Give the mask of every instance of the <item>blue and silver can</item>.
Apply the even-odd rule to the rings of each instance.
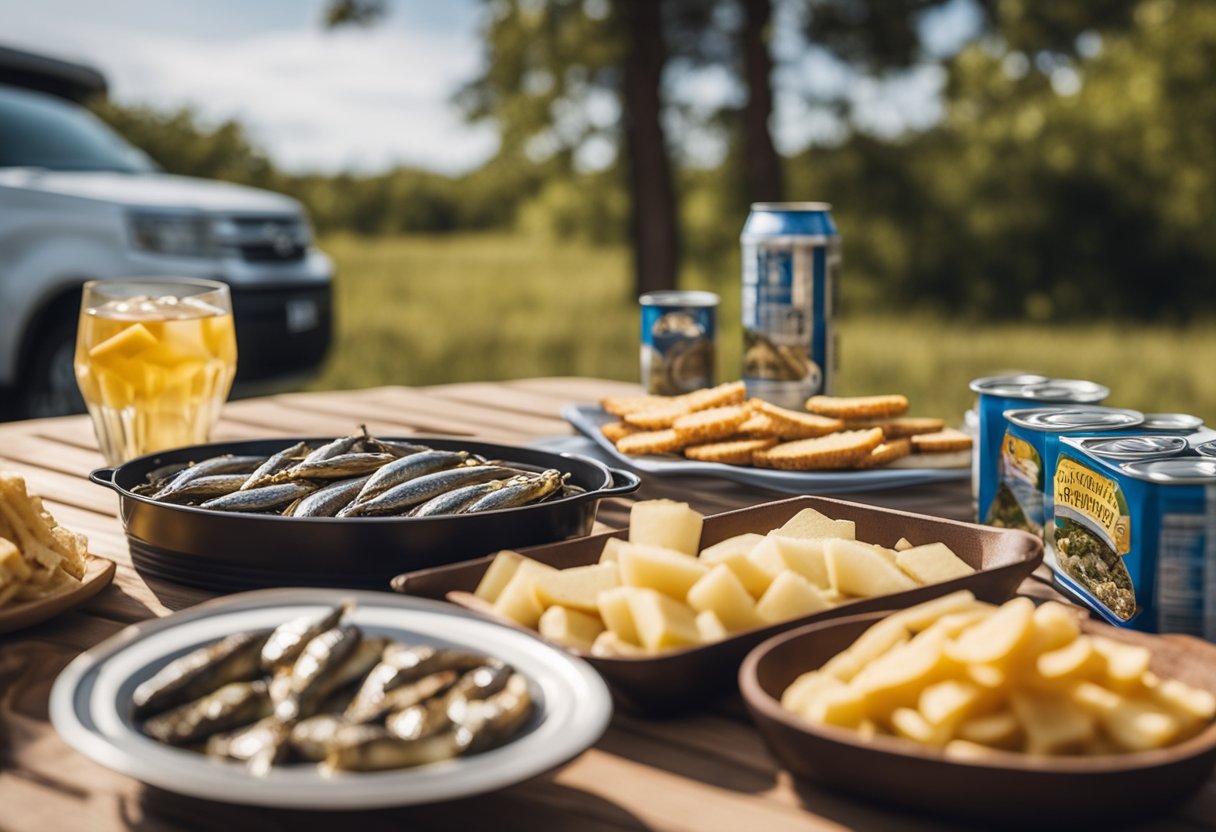
[[[984,521],[987,525],[1025,530],[1040,536],[1052,517],[1051,483],[1059,452],[1060,439],[1064,436],[1090,437],[1127,432],[1139,428],[1145,416],[1137,411],[1087,405],[1083,406],[1054,407],[1005,411],[1006,431],[1001,443],[997,490]]]
[[[810,396],[832,392],[836,349],[833,322],[841,259],[840,238],[827,203],[754,203],[740,237],[742,256],[743,379],[749,395],[800,411]]]
[[[1041,405],[1064,404],[1098,404],[1109,395],[1109,388],[1086,381],[1053,379],[1041,375],[1023,373],[974,379],[969,388],[977,394],[978,432],[977,450],[973,455],[973,489],[975,501],[975,516],[982,521],[989,516],[993,500],[997,493],[1002,441],[1006,431],[1004,411]]]
[[[1181,455],[1128,461],[1126,448],[1112,452],[1110,446],[1124,440],[1089,440],[1067,437],[1063,441],[1054,479],[1055,516],[1049,527],[1046,561],[1056,585],[1113,625],[1151,632],[1184,633],[1216,641],[1216,460]],[[1157,436],[1161,448],[1178,437]],[[1154,437],[1139,437],[1141,445]]]
[[[641,307],[641,381],[648,393],[655,395],[677,395],[713,386],[715,382],[716,318],[719,296],[713,293],[702,291],[658,291],[642,295],[639,300]]]

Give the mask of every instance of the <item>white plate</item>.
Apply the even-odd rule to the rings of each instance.
[[[799,472],[763,469],[690,460],[674,454],[638,456],[622,455],[600,430],[600,425],[617,419],[594,405],[567,405],[562,412],[563,417],[607,456],[607,461],[638,472],[658,476],[713,476],[785,493],[817,495],[867,491],[970,478],[970,467],[944,469],[914,468],[880,468],[865,470]]]
[[[583,661],[524,632],[502,626],[440,602],[385,593],[322,589],[269,589],[223,597],[164,618],[136,624],[79,656],[60,673],[51,692],[50,715],[54,727],[69,745],[100,764],[154,786],[195,797],[249,805],[319,809],[365,809],[435,802],[488,792],[526,780],[564,764],[591,746],[607,727],[612,711],[608,691],[600,677]],[[297,615],[321,612],[348,597],[359,604],[348,619],[370,633],[406,641],[472,650],[504,660],[528,678],[537,707],[532,720],[517,738],[496,749],[440,763],[395,771],[322,775],[312,764],[276,767],[265,778],[252,777],[242,765],[163,745],[137,731],[129,712],[133,688],[171,660],[214,639],[243,630],[271,628]]]

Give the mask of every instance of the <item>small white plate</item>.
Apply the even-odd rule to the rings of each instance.
[[[813,495],[833,495],[965,479],[970,478],[970,467],[948,468],[878,468],[863,470],[808,471],[784,471],[690,460],[676,454],[636,456],[621,454],[599,429],[604,423],[617,420],[595,405],[567,405],[562,412],[563,418],[601,450],[609,464],[621,465],[636,472],[658,476],[712,476],[785,493]],[[569,446],[562,446],[562,450],[576,450]],[[551,444],[546,449],[555,449]]]
[[[435,802],[480,794],[522,782],[568,762],[596,742],[608,725],[612,709],[606,685],[587,663],[524,632],[504,627],[445,603],[385,593],[303,588],[263,590],[228,596],[158,619],[134,625],[77,657],[58,677],[50,695],[50,719],[64,741],[96,762],[151,785],[190,796],[238,804],[311,809],[365,809]],[[323,776],[314,765],[285,765],[260,778],[250,775],[242,765],[163,745],[142,734],[132,721],[130,702],[133,689],[174,658],[222,636],[245,630],[268,629],[300,614],[319,613],[349,597],[358,604],[348,619],[370,634],[390,636],[401,641],[465,649],[501,659],[529,678],[537,712],[519,736],[498,749],[412,769]]]

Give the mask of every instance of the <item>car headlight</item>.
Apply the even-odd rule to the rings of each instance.
[[[132,245],[137,249],[171,256],[205,258],[215,256],[217,251],[210,220],[203,217],[185,214],[139,212],[131,214],[129,218]]]

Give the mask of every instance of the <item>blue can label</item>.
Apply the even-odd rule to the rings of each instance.
[[[1164,495],[1158,540],[1158,569],[1156,598],[1159,631],[1201,635],[1211,641],[1216,641],[1216,485],[1173,489],[1163,485]]]
[[[716,333],[715,328],[716,305],[687,305],[647,302],[644,297],[641,319],[641,373],[643,385],[651,395],[677,395],[714,386]]]
[[[1023,530],[1038,535],[1042,534],[1044,522],[1044,467],[1041,451],[1030,442],[1038,436],[1022,437],[1011,427],[1002,440],[997,489],[984,522],[990,526]]]
[[[831,326],[834,287],[840,263],[838,238],[817,241],[786,238],[770,240],[747,240],[743,243],[742,314],[744,341],[744,379],[750,394],[790,408],[802,409],[807,397],[830,391],[833,366],[834,337]]]

